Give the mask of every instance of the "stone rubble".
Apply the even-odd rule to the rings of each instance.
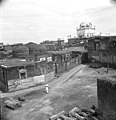
[[[90,109],[79,109],[78,107],[74,107],[71,111],[69,111],[68,115],[65,111],[61,111],[60,113],[53,115],[48,119],[51,120],[103,120],[102,117],[102,112],[97,108],[93,105],[92,106]]]

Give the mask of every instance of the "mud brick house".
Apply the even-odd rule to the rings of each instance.
[[[68,43],[70,47],[77,47],[82,46],[86,49],[88,45],[88,38],[84,37],[85,38],[68,38]]]
[[[52,53],[52,56],[54,63],[55,74],[57,74],[63,72],[67,69],[65,63],[65,62],[67,58],[67,63],[70,59],[70,54],[63,51],[53,51],[49,53]],[[66,56],[67,56],[67,57],[66,58]]]
[[[80,63],[87,63],[88,61],[88,51],[82,46],[80,47],[71,47],[67,49],[72,52],[72,58],[81,57],[79,64]]]
[[[54,77],[54,69],[53,65],[52,54],[50,53],[42,55],[40,55],[36,54],[35,57],[36,67],[39,65],[41,68],[42,72],[45,76],[45,82],[47,82],[53,79]]]
[[[0,90],[1,90],[5,92],[13,91],[26,88],[40,84],[45,82],[45,78],[43,77],[46,77],[42,74],[41,67],[36,67],[35,62],[28,61],[24,60],[16,59],[12,59],[10,60],[6,60],[0,61]]]
[[[49,40],[41,42],[40,45],[45,45],[47,49],[47,51],[54,51],[63,50],[65,46],[64,40],[59,38],[57,39],[59,40],[53,41],[49,41]]]
[[[5,45],[2,43],[0,43],[0,59],[3,59],[12,57],[12,50],[10,49],[6,49],[6,45]],[[10,46],[10,48],[11,48],[11,47]]]
[[[88,55],[89,61],[93,61],[91,60],[98,62],[100,62],[105,65],[108,63],[111,65],[116,67],[116,36],[97,36],[89,38],[88,45]]]
[[[0,51],[0,59],[3,60],[1,59],[11,58],[12,56],[12,50],[7,50],[9,51]]]
[[[82,63],[83,55],[84,54],[88,52],[82,48],[81,49],[78,47],[71,47],[69,48],[68,48],[62,51],[54,51],[50,52],[52,53],[54,63],[55,71],[56,75],[57,73],[61,73],[65,71],[66,71],[71,68],[74,67],[74,66]]]
[[[46,47],[48,52],[49,51],[55,51],[57,48],[55,44],[54,43],[52,44],[44,44]]]

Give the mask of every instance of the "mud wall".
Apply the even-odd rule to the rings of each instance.
[[[7,85],[4,83],[0,81],[0,90],[4,92],[8,91],[7,90]]]
[[[54,78],[54,71],[51,72],[45,75],[45,82],[48,82]]]
[[[25,79],[9,80],[8,83],[8,90],[10,91],[14,91],[22,89],[27,88],[41,84],[44,84],[45,80],[45,76],[43,75],[39,75],[41,76],[36,76]]]
[[[73,68],[78,65],[81,64],[82,60],[82,58],[80,55],[79,57],[71,59],[70,61],[66,62],[67,61],[63,62],[56,63],[55,68],[55,74],[63,73],[64,72],[68,70]]]
[[[98,106],[103,113],[103,116],[104,120],[116,120],[116,78],[106,77],[102,78],[97,79],[97,85],[98,101]]]

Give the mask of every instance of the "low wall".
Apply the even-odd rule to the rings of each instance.
[[[104,120],[116,120],[116,78],[106,77],[102,78],[97,79],[97,85],[98,101],[98,106],[103,113],[103,116]]]
[[[79,57],[72,59],[68,64],[68,68],[66,69],[71,69],[80,64],[81,64],[82,60],[81,61],[81,57]]]
[[[38,76],[32,77],[25,79],[11,80],[8,81],[8,91],[13,91],[26,88],[33,86],[35,86],[41,84],[45,82],[45,76],[43,75]]]
[[[54,78],[54,71],[51,72],[45,75],[45,81],[48,82]]]

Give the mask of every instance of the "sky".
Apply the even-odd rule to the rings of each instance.
[[[3,42],[4,44],[25,43],[32,42],[39,43],[45,40],[56,40],[59,38],[63,39],[67,42],[67,36],[71,34],[72,37],[77,36],[76,28],[79,27],[80,23],[83,22],[91,22],[95,27],[96,25],[96,33],[105,33],[116,34],[116,7],[115,0],[111,0],[114,2],[112,2],[109,0],[5,0],[0,6],[0,42]]]

